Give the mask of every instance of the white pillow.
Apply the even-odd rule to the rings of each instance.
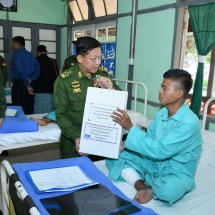
[[[215,167],[215,132],[207,131],[208,130],[203,130],[202,133],[203,142],[201,158],[203,161],[214,167]]]

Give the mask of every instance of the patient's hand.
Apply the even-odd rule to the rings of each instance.
[[[4,118],[0,118],[0,127],[1,129],[2,125]]]
[[[122,152],[125,148],[124,144],[125,146],[125,142],[123,140],[120,146],[120,152]]]
[[[77,138],[75,141],[75,148],[79,155],[84,156],[88,156],[88,154],[80,152],[79,153],[80,145],[80,138]]]
[[[113,121],[121,125],[122,127],[123,128],[129,131],[133,125],[129,116],[126,112],[118,108],[117,111],[115,111],[113,112],[111,118],[112,116]]]

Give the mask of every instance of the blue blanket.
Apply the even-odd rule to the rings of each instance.
[[[29,119],[24,113],[21,106],[9,106],[6,108],[18,110],[15,116],[6,116],[3,122],[2,128],[0,128],[0,133],[10,133],[27,132],[33,132],[38,131],[38,123],[34,121]]]
[[[36,170],[43,169],[52,168],[80,165],[82,166],[84,171],[92,178],[101,184],[107,187],[115,194],[129,201],[132,201],[133,204],[142,209],[141,210],[141,211],[133,213],[133,215],[140,215],[145,214],[150,215],[154,215],[156,214],[152,209],[146,208],[140,205],[134,201],[125,196],[110,180],[110,179],[101,172],[92,162],[89,158],[82,156],[83,157],[58,160],[43,162],[24,163],[14,164],[12,165],[15,171],[18,175],[23,185],[27,192],[32,198],[34,202],[39,210],[40,213],[44,215],[48,215],[49,214],[45,209],[40,202],[40,199],[53,197],[56,196],[66,194],[71,192],[65,192],[43,193],[37,194],[29,182],[26,176],[26,171]]]

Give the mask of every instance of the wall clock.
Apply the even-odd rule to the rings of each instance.
[[[0,0],[0,10],[8,11],[17,12],[17,0]]]

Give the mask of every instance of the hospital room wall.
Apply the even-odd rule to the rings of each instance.
[[[158,98],[158,94],[163,78],[163,73],[171,68],[172,52],[174,34],[175,12],[175,8],[169,8],[171,9],[160,10],[148,13],[139,14],[137,15],[136,28],[134,53],[134,57],[133,80],[143,82],[146,86],[148,90],[148,103],[159,104]],[[119,18],[117,22],[117,37],[116,60],[116,78],[128,79],[129,75],[129,68],[128,64],[130,44],[131,14],[122,18]],[[142,9],[146,8],[159,6],[158,1],[145,1],[138,1],[138,9]],[[147,108],[147,117],[151,119],[154,117],[160,108],[160,106],[152,105],[149,104]],[[124,10],[123,7],[126,4],[118,4],[118,11],[126,12],[130,12],[126,5]],[[137,106],[137,111],[142,112],[143,106],[140,102]],[[163,4],[173,3],[176,1],[164,0]],[[145,4],[141,2],[145,2]],[[141,95],[137,97],[141,97]]]
[[[8,15],[8,20],[13,21],[35,23],[49,24],[60,25],[65,23],[62,23],[63,17],[62,10],[59,10],[59,8],[63,8],[64,3],[58,0],[29,0],[21,0],[17,1],[17,12],[9,12]],[[1,10],[0,15],[0,19],[6,20],[7,18],[6,19],[7,12]]]

